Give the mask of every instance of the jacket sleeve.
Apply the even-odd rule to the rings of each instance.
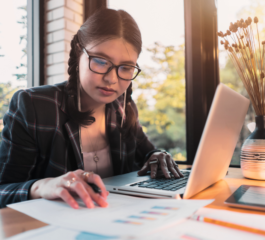
[[[10,103],[9,109],[4,116],[3,120],[4,126],[2,133],[2,141],[0,147],[0,207],[2,208],[9,204],[27,200],[29,196],[29,190],[31,186],[37,179],[31,179],[31,174],[36,164],[38,154],[38,150],[36,140],[36,120],[34,108],[31,99],[30,91],[29,93],[24,90],[20,90],[14,94]]]
[[[136,164],[139,170],[142,167],[147,159],[146,158],[151,151],[155,152],[156,150],[155,146],[154,146],[148,138],[146,134],[144,133],[141,125],[138,118],[138,111],[136,105],[132,100],[131,102],[132,108],[133,108],[137,115],[137,121],[136,126],[137,126],[136,145],[136,154],[135,158],[136,160]]]

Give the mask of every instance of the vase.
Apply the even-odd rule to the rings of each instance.
[[[256,116],[255,119],[256,123],[256,127],[255,129],[251,134],[245,141],[241,149],[241,162],[240,160],[242,172],[244,177],[252,179],[261,180],[265,180],[265,116],[263,115],[261,116]]]

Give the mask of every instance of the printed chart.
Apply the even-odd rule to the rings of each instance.
[[[207,239],[195,236],[195,235],[188,234],[184,234],[180,236],[179,237],[177,240],[210,240],[208,239]]]
[[[106,208],[96,207],[92,209],[81,207],[78,209],[74,209],[70,207],[64,202],[59,200],[53,201],[42,199],[38,199],[9,205],[9,207],[49,224],[64,228],[67,228],[81,232],[87,232],[100,235],[113,236],[139,236],[153,232],[176,223],[188,217],[200,208],[212,202],[214,200],[181,200],[181,201],[173,199],[146,199],[120,195],[118,194],[109,194],[108,199],[109,206]]]
[[[113,222],[118,223],[134,225],[143,225],[145,222],[152,221],[160,220],[160,217],[169,215],[172,211],[176,211],[180,208],[173,207],[163,206],[152,206],[150,209],[142,211],[135,215],[132,215],[128,216],[128,219],[118,219]],[[136,219],[139,221],[133,221],[129,219],[133,219],[132,218],[136,220]]]

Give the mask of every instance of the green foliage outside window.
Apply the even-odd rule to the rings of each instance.
[[[3,119],[4,114],[5,114],[9,107],[9,103],[13,95],[20,88],[16,87],[12,87],[10,82],[6,83],[0,83],[0,145],[2,140]],[[13,74],[19,82],[19,80],[26,80],[27,78],[27,65],[21,60],[21,61],[20,65],[16,67],[17,70],[21,70],[18,72]],[[17,8],[22,11],[23,11],[23,13],[20,20],[17,22],[23,29],[27,28],[27,6],[22,6]],[[20,36],[20,42],[23,46],[22,52],[23,52],[21,59],[24,59],[27,55],[27,34],[25,34]],[[1,45],[0,47],[0,57],[4,57],[4,54],[1,54]]]
[[[152,58],[154,62],[155,67],[147,67],[143,66],[141,75],[133,83],[134,90],[140,92],[138,96],[135,100],[137,104],[139,112],[139,119],[145,131],[150,139],[158,148],[165,149],[171,153],[176,160],[186,160],[186,148],[185,113],[185,70],[184,45],[181,45],[177,50],[172,46],[164,46],[156,42],[153,47],[146,49],[152,54]],[[153,102],[153,105],[148,102]]]

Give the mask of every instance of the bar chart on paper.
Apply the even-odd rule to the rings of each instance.
[[[116,223],[126,224],[133,225],[144,225],[145,223],[149,223],[149,221],[156,221],[162,219],[159,217],[167,216],[171,213],[173,212],[176,213],[176,211],[180,208],[165,206],[153,206],[146,210],[142,211],[135,215],[131,215],[126,218],[127,219],[118,219],[113,221]],[[134,219],[135,221],[131,220]]]
[[[116,194],[109,194],[108,199],[109,206],[106,208],[95,207],[94,209],[89,209],[82,205],[77,209],[70,208],[67,204],[60,200],[52,201],[41,199],[9,205],[9,207],[29,215],[46,223],[69,229],[97,234],[112,236],[137,236],[151,232],[155,230],[169,226],[183,220],[200,208],[212,202],[214,200],[182,200],[182,201],[170,199],[146,199],[120,195]]]
[[[140,213],[143,213],[141,214],[155,215],[164,216],[169,214],[165,212],[148,211],[144,211]]]
[[[179,240],[209,240],[211,239],[201,238],[203,237],[198,237],[198,236],[186,233],[187,234],[182,234],[178,237],[174,239]]]
[[[154,232],[144,238],[146,240],[209,240],[239,239],[242,240],[263,240],[265,239],[263,234],[259,234],[248,231],[244,231],[234,228],[226,227],[222,225],[214,224],[200,221],[196,221],[192,218],[189,218],[173,226],[162,229]],[[215,219],[219,221],[228,221],[231,223],[236,224],[243,225],[248,228],[254,227],[260,230],[265,230],[264,223],[264,215],[247,214],[234,212],[230,211],[213,209],[209,208],[202,208],[197,211],[195,215],[205,216],[206,217]]]
[[[140,219],[147,220],[156,220],[156,218],[150,217],[138,216],[132,215],[128,217],[131,218]]]

